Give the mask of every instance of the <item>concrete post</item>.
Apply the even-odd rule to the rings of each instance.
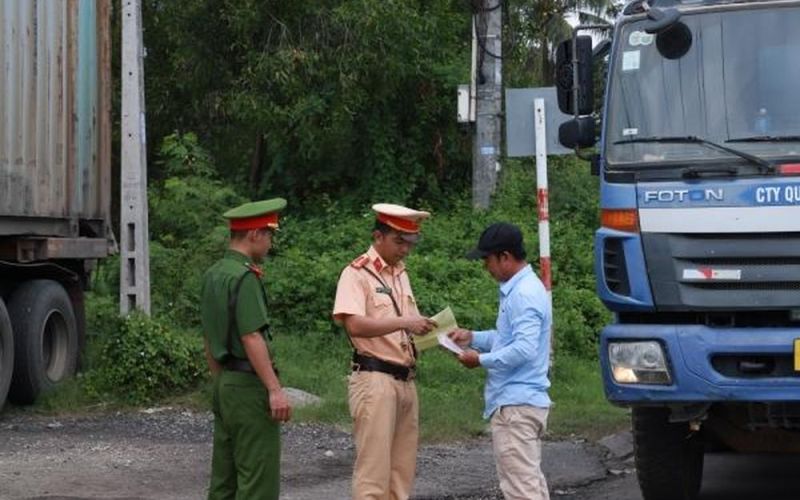
[[[482,10],[475,15],[478,56],[476,115],[476,123],[473,148],[473,206],[482,209],[488,209],[495,189],[499,167],[501,132],[502,90],[502,0],[482,0]]]
[[[120,255],[120,311],[123,316],[137,309],[150,314],[149,234],[148,217],[145,112],[143,74],[143,54],[141,0],[122,0],[122,61],[121,169],[120,234],[121,238]]]

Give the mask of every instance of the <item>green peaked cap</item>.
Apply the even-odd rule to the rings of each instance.
[[[265,215],[283,210],[287,206],[287,201],[282,198],[275,198],[271,199],[246,203],[230,210],[226,211],[222,216],[228,219],[238,219],[254,217]]]

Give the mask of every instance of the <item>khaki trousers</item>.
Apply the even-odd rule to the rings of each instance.
[[[352,373],[349,380],[349,404],[356,450],[352,489],[352,499],[357,500],[407,500],[412,492],[415,473],[418,438],[418,402],[416,389],[414,381],[400,381],[385,373],[360,371]]]
[[[546,429],[548,409],[523,405],[519,406],[504,406],[495,411],[491,419],[493,448],[501,490],[506,500],[549,500],[549,493],[545,477],[541,470],[541,439]]]

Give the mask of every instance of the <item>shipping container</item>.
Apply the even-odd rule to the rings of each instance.
[[[0,86],[0,219],[13,219],[0,222],[0,234],[38,234],[76,237],[82,231],[74,226],[78,220],[99,235],[107,226],[110,211],[110,40],[108,0],[1,0],[0,27],[0,66],[2,72]]]

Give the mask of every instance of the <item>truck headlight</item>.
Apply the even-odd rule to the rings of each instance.
[[[660,343],[655,341],[641,341],[637,342],[610,342],[608,349],[611,372],[616,383],[623,384],[661,384],[666,385],[671,383],[671,378],[667,367],[665,353]]]

